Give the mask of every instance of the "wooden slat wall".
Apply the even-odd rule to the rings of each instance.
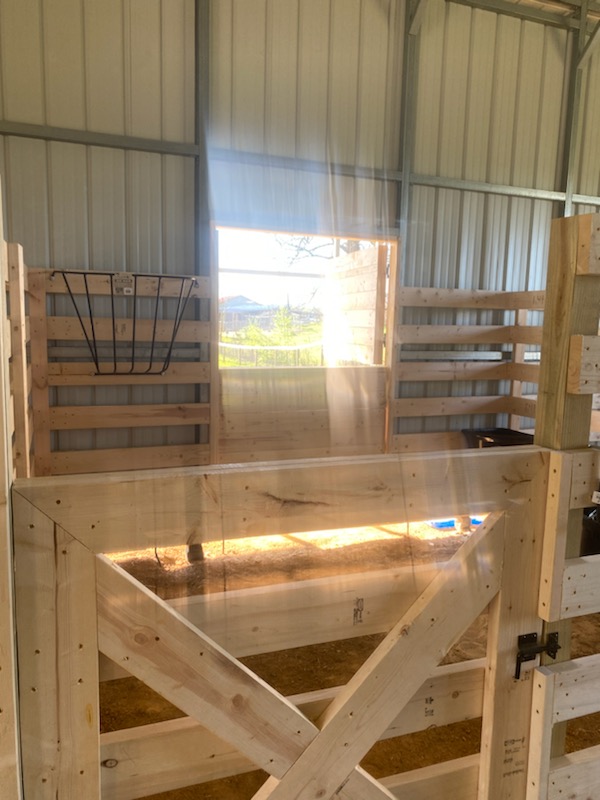
[[[211,405],[217,397],[211,362],[211,323],[209,319],[210,279],[198,277],[190,296],[186,317],[178,328],[173,358],[164,374],[140,375],[98,375],[82,327],[70,300],[67,284],[60,273],[47,270],[29,270],[26,276],[29,286],[34,453],[33,458],[35,474],[42,475],[208,464],[211,459]],[[152,399],[152,389],[169,386],[182,388],[196,399],[192,402],[165,402],[162,393],[160,401],[114,405],[68,405],[52,402],[52,393],[67,388],[129,387],[139,392],[140,387],[149,387],[148,397]],[[104,314],[99,317],[94,309],[94,331],[99,344],[110,345],[113,328],[110,306],[110,278],[89,272],[85,275],[92,302],[104,297]],[[122,430],[124,446],[72,449],[57,446],[55,433],[59,431],[98,431],[107,429]],[[149,343],[154,331],[161,356],[173,330],[172,319],[158,320],[154,327],[153,309],[146,318],[136,320],[136,340]],[[144,446],[126,446],[128,432],[139,428],[161,428],[164,432],[165,445],[150,441]],[[90,329],[83,275],[69,274],[67,283],[76,299],[89,336]],[[152,307],[156,294],[157,278],[138,278],[137,293],[140,298],[148,298],[148,308]],[[130,319],[116,319],[119,341],[131,338],[134,322]],[[179,293],[177,282],[163,281],[160,295],[175,303]],[[186,435],[179,445],[168,442],[168,430],[186,425]],[[59,298],[62,313],[56,316],[47,311],[55,306],[48,298]],[[107,363],[101,369],[110,369],[113,364]]]
[[[219,452],[221,463],[383,453],[386,392],[386,376],[384,367],[375,367],[303,368],[233,368],[220,370],[222,408]]]
[[[393,330],[389,362],[390,374],[388,405],[389,410],[387,445],[389,452],[446,449],[465,446],[464,439],[449,418],[458,416],[472,418],[476,415],[508,415],[510,426],[520,428],[522,418],[535,418],[535,399],[522,396],[522,383],[538,383],[539,365],[524,362],[526,345],[541,345],[542,327],[527,324],[527,311],[544,309],[544,292],[503,292],[416,288],[402,288],[397,291],[396,304],[397,323],[402,322],[402,309],[441,309],[453,313],[500,310],[512,312],[511,324],[396,324]],[[462,388],[455,394],[453,384],[466,382],[473,384],[477,381],[508,382],[509,393],[483,394]],[[437,430],[428,424],[427,433],[402,433],[400,419],[437,417]],[[423,389],[416,390],[420,396],[415,396],[409,384],[433,384],[448,383],[442,397],[436,387],[422,397]],[[502,360],[488,360],[491,353],[502,351]],[[407,351],[403,346],[413,346]]]

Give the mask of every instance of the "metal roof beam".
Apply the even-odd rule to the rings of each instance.
[[[408,31],[409,35],[415,35],[419,32],[422,22],[425,8],[427,0],[416,0],[410,14],[409,25],[409,29]]]
[[[102,133],[48,126],[2,120],[0,124],[0,135],[14,136],[51,141],[57,141],[88,146],[94,146],[150,152],[161,154],[187,156],[195,157],[201,155],[200,147],[193,143],[187,143],[149,139],[124,135]]]
[[[446,2],[452,2],[513,17],[537,22],[563,28],[572,29],[579,29],[579,20],[572,17],[553,13],[539,9],[509,2],[505,0],[446,0]]]
[[[598,22],[579,56],[578,63],[577,65],[579,69],[583,68],[588,62],[591,56],[596,49],[600,41],[600,22]]]

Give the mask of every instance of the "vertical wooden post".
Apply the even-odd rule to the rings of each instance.
[[[29,300],[31,347],[32,397],[34,432],[34,471],[36,475],[47,475],[51,473],[50,458],[50,415],[48,385],[48,350],[45,276],[40,273],[29,273]]]
[[[18,494],[13,494],[16,571],[16,594],[19,672],[20,719],[25,797],[43,800],[60,800],[100,799],[97,622],[95,595],[95,556]]]
[[[15,428],[15,441],[14,464],[17,477],[29,477],[31,473],[30,453],[31,445],[31,434],[29,404],[29,395],[30,389],[28,375],[25,293],[27,288],[22,246],[16,244],[8,244],[8,269],[12,356],[12,367],[11,382],[14,406]]]
[[[17,720],[16,668],[13,589],[13,564],[9,497],[12,478],[11,438],[12,434],[8,424],[9,418],[10,392],[8,370],[8,361],[10,350],[10,342],[0,336],[0,383],[2,390],[0,401],[0,635],[0,785],[3,798],[7,800],[19,800],[22,796]],[[3,236],[1,205],[0,207],[0,278],[2,289],[0,296],[0,309],[1,331],[5,329],[4,322],[7,318],[5,283],[7,275],[7,251]]]
[[[526,347],[523,343],[517,343],[513,345],[512,360],[512,364],[520,364],[524,362]],[[522,381],[513,379],[510,383],[510,397],[522,397]],[[527,326],[528,309],[518,309],[516,312],[516,326]],[[521,429],[521,415],[510,414],[509,417],[509,428],[519,430]]]
[[[392,410],[394,401],[396,397],[398,347],[397,330],[399,322],[398,283],[400,272],[399,258],[401,250],[399,241],[395,241],[390,247],[390,271],[388,283],[387,308],[385,339],[385,359],[387,391],[385,430],[385,443],[384,452],[391,452],[391,445],[394,434],[394,419]]]
[[[568,392],[570,344],[574,335],[597,335],[600,312],[600,215],[595,214],[553,220],[550,243],[535,439],[536,444],[560,451],[588,447],[593,395],[573,394]],[[561,644],[558,660],[570,659],[570,625],[568,621],[552,622],[552,614],[556,609],[556,593],[551,590],[561,584],[566,558],[579,556],[582,525],[582,510],[568,510],[571,461],[562,463],[560,455],[555,454],[549,484],[540,599],[540,613],[549,623],[544,631],[558,630]],[[560,755],[564,749],[565,725],[558,725],[554,728],[552,755]]]
[[[210,375],[209,400],[210,404],[209,445],[209,459],[211,464],[219,464],[219,445],[221,420],[220,405],[219,344],[218,262],[218,235],[213,226],[211,230],[211,237],[210,256],[211,260],[210,269],[210,341],[209,345]]]
[[[532,699],[532,665],[523,666],[520,678],[515,678],[518,635],[529,633],[541,634],[542,623],[537,614],[538,593],[546,492],[546,469],[541,469],[532,480],[524,484],[522,496],[507,513],[502,582],[500,592],[490,606],[488,628],[488,665],[485,679],[482,724],[481,757],[479,772],[478,800],[504,800],[524,798],[527,784],[527,765],[530,748],[530,710]],[[540,453],[532,458],[541,458]]]

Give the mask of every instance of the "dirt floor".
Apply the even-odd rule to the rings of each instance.
[[[164,599],[197,594],[250,587],[409,564],[439,562],[450,558],[470,533],[449,528],[437,529],[425,523],[409,526],[389,526],[348,531],[265,537],[204,545],[204,560],[190,564],[184,547],[120,554],[117,561],[131,574]],[[345,684],[384,637],[379,634],[243,658],[243,663],[280,692],[287,695]],[[377,778],[478,752],[482,721],[476,719],[379,742],[361,762],[365,769]],[[101,731],[111,731],[183,716],[180,711],[133,677],[101,683]],[[267,777],[259,771],[152,796],[149,800],[249,800]],[[469,629],[444,660],[449,663],[485,656],[486,643],[486,618],[483,614]],[[600,652],[600,614],[575,620],[572,636],[572,657]],[[573,751],[600,743],[600,714],[570,722],[567,732],[567,751]]]

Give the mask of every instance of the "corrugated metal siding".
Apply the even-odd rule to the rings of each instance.
[[[577,178],[576,193],[594,196],[600,196],[600,137],[598,133],[600,126],[600,54],[597,49],[592,56],[584,73],[585,80],[582,94],[583,112],[581,131],[579,169]],[[589,210],[594,213],[598,211],[597,207]]]
[[[403,4],[388,0],[255,0],[219,0],[212,4],[211,100],[209,142],[212,150],[211,185],[216,222],[262,227],[315,230],[372,231],[388,227],[394,219],[393,194],[380,182],[365,178],[360,180],[309,171],[300,173],[274,165],[254,165],[227,162],[214,157],[216,148],[382,169],[397,169],[400,138],[400,117]]]
[[[450,3],[430,2],[427,7],[420,36],[416,114],[414,173],[449,179],[476,180],[525,188],[555,190],[565,73],[566,35],[564,31]],[[550,202],[524,198],[498,196],[452,189],[415,186],[412,195],[405,282],[410,285],[500,289],[543,288],[544,280],[538,237],[547,238],[552,207]]]
[[[0,0],[0,114],[8,121],[184,142],[194,142],[194,0],[61,0]],[[194,274],[194,161],[190,158],[28,139],[8,136],[0,140],[0,168],[3,176],[8,239],[22,243],[29,266]],[[125,388],[88,389],[64,387],[53,392],[57,405],[111,404],[145,402],[185,402],[192,399],[179,387],[154,390],[154,395]],[[55,436],[55,447],[66,449],[171,443],[170,434],[157,429],[129,431],[63,431]],[[56,306],[58,313],[74,313],[65,297]],[[193,442],[194,430],[185,428],[173,435]]]
[[[0,63],[2,118],[11,121],[183,142],[194,142],[194,0],[27,0],[20,2],[0,0]],[[5,137],[4,150],[8,238],[22,242],[29,265],[149,271],[193,272],[194,224],[193,159],[185,158]]]

